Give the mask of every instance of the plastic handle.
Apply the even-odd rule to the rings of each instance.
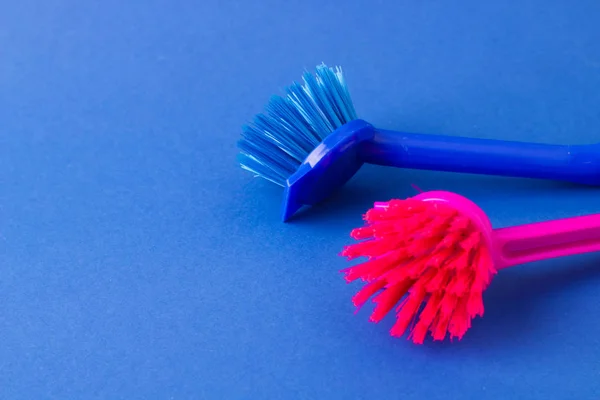
[[[492,238],[495,251],[496,265],[498,269],[535,261],[595,251],[600,251],[600,214],[591,215],[530,224],[493,230]]]
[[[552,179],[587,184],[599,184],[600,145],[572,146],[543,144],[436,135],[406,133],[383,130],[377,130],[372,139],[361,148],[362,161],[373,164],[408,168],[531,178]]]

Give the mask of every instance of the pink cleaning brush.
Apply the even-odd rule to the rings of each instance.
[[[408,329],[413,342],[422,344],[429,330],[434,340],[442,340],[449,334],[451,338],[461,339],[469,328],[474,317],[484,315],[482,295],[497,270],[533,261],[600,250],[600,214],[537,223],[493,230],[485,213],[471,201],[455,193],[436,191],[422,193],[410,199],[378,203],[364,215],[366,225],[351,232],[352,238],[363,241],[345,247],[341,254],[349,259],[368,257],[367,261],[343,270],[348,283],[358,279],[368,282],[353,298],[353,303],[360,308],[371,296],[376,305],[370,320],[377,323],[396,306],[396,322],[390,332],[392,336],[402,336]]]

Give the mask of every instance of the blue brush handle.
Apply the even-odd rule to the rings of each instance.
[[[361,151],[362,160],[372,164],[417,169],[535,178],[559,180],[592,185],[600,184],[600,145],[555,145],[458,137],[437,135],[406,133],[377,129],[372,139],[363,144]]]

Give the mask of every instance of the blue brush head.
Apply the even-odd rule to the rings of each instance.
[[[358,119],[340,67],[330,68],[321,63],[314,74],[307,72],[303,75],[304,84],[294,83],[285,89],[285,96],[272,96],[263,113],[256,115],[253,122],[243,127],[242,137],[238,144],[240,149],[239,160],[242,168],[285,188],[282,218],[285,222],[303,205],[313,205],[323,200],[349,179],[362,165],[356,144],[373,136],[374,129],[370,124]]]
[[[240,150],[239,160],[242,167],[258,176],[284,187],[287,179],[291,176],[314,149],[331,133],[346,123],[357,119],[354,107],[340,67],[330,68],[322,64],[317,67],[314,75],[307,71],[303,76],[304,84],[294,83],[285,89],[285,96],[272,96],[263,113],[256,115],[253,122],[243,127],[242,138],[238,143]]]

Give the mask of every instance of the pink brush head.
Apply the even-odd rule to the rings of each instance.
[[[352,238],[363,241],[345,247],[341,254],[349,259],[367,257],[365,262],[343,270],[346,281],[351,282],[359,279],[368,282],[353,298],[353,303],[360,308],[371,296],[376,306],[371,316],[371,321],[379,323],[395,306],[396,322],[390,332],[392,336],[402,336],[409,329],[409,339],[421,345],[429,331],[434,340],[442,340],[449,334],[451,338],[461,339],[470,327],[472,319],[484,313],[482,296],[496,270],[493,259],[492,236],[492,227],[484,212],[471,201],[459,195],[450,192],[436,191],[422,193],[410,199],[378,203],[364,215],[366,225],[351,232]]]

